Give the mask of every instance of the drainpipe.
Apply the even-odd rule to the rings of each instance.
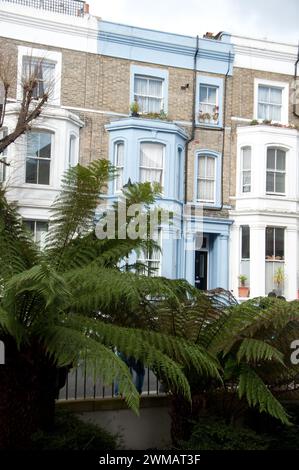
[[[199,51],[199,37],[197,34],[196,41],[196,50],[194,55],[193,68],[193,95],[192,100],[193,98],[192,115],[192,124],[191,135],[189,139],[187,141],[185,147],[185,166],[184,173],[185,173],[184,177],[185,181],[184,202],[186,205],[187,201],[187,192],[188,170],[188,149],[189,145],[194,139],[195,134],[196,108],[196,86],[197,64],[197,58]]]
[[[299,43],[298,46],[298,52],[297,59],[295,63],[295,70],[294,74],[295,88],[294,98],[293,109],[293,115],[298,118],[299,118],[299,114],[296,111],[296,101],[297,83],[297,74],[299,59]]]

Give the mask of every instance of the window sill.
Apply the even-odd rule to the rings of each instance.
[[[215,129],[219,130],[223,130],[223,127],[221,123],[215,124],[212,123],[196,122],[196,127],[202,128]]]

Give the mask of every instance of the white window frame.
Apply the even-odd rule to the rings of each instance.
[[[161,188],[162,192],[164,191],[165,165],[165,160],[166,146],[164,143],[157,141],[146,140],[148,139],[141,141],[139,147],[139,180],[141,183],[141,170],[158,170],[162,171],[162,175]],[[146,166],[142,166],[141,163],[141,149],[143,144],[150,144],[157,145],[161,146],[163,150],[162,155],[162,167],[154,167],[154,168]]]
[[[267,80],[256,78],[254,81],[254,119],[262,123],[263,119],[258,119],[258,90],[260,85],[263,86],[277,88],[282,88],[282,100],[281,117],[281,121],[272,121],[273,123],[277,123],[281,124],[288,125],[289,105],[289,84],[286,82]]]
[[[116,140],[113,145],[113,163],[117,170],[121,169],[122,171],[121,175],[117,176],[114,181],[114,192],[117,193],[121,193],[124,183],[125,160],[125,142],[122,140]],[[118,165],[117,159],[118,155],[118,151],[117,150],[119,145],[123,145],[123,164],[122,166]],[[122,184],[121,188],[117,188],[117,184],[119,176],[122,176]]]
[[[157,242],[160,248],[159,254],[159,258],[158,259],[146,257],[144,256],[144,252],[142,252],[137,261],[146,265],[146,271],[145,275],[149,275],[155,277],[157,277],[161,275],[162,269],[162,247],[163,235],[162,228],[158,227],[155,234],[156,238],[155,239]],[[149,271],[149,263],[152,263],[159,263],[159,266],[157,270],[150,274],[148,273]]]
[[[54,165],[53,158],[53,154],[54,154],[53,150],[54,132],[50,130],[46,129],[32,129],[31,133],[45,133],[51,135],[51,151],[50,158],[46,158],[32,157],[28,156],[27,151],[28,147],[28,143],[27,134],[25,134],[25,143],[26,147],[25,162],[25,167],[24,184],[28,187],[34,187],[32,188],[40,187],[47,188],[51,187],[52,183],[52,179],[53,163]],[[26,175],[27,159],[30,158],[37,158],[37,160],[43,160],[50,161],[49,170],[49,182],[48,184],[40,183],[36,183],[26,182]]]
[[[155,113],[159,114],[163,109],[164,111],[164,98],[163,94],[164,88],[163,84],[164,80],[162,78],[158,77],[139,75],[135,74],[134,77],[134,101],[138,102],[138,98],[136,101],[136,96],[139,96],[143,98],[150,99],[160,100],[160,107],[159,111],[151,111],[147,110],[143,112],[140,109],[139,113],[142,114],[146,115],[150,113]],[[149,83],[151,80],[155,80],[161,82],[161,97],[154,96],[149,94]],[[135,91],[135,82],[136,78],[140,78],[147,81],[147,93],[145,94],[137,94]]]
[[[205,83],[200,83],[199,86],[199,99],[200,101],[200,95],[201,87],[210,88],[212,88],[216,90],[216,100],[215,104],[213,103],[206,103],[199,101],[199,109],[199,113],[207,114],[210,114],[211,117],[208,123],[218,125],[219,121],[219,86],[213,84]],[[201,107],[206,105],[213,106],[214,106],[214,110],[210,113],[205,113],[205,112],[202,111]],[[218,117],[217,120],[213,120],[213,113],[214,111],[214,114],[218,113]]]
[[[216,202],[216,196],[217,174],[217,158],[211,154],[210,154],[201,153],[197,155],[198,162],[197,163],[196,188],[195,187],[196,194],[196,201],[205,205],[214,205]],[[198,185],[200,180],[207,181],[213,181],[214,183],[213,200],[201,199],[198,198]],[[208,177],[203,178],[200,176],[199,171],[199,162],[201,158],[206,158],[204,159],[210,158],[214,160],[214,178],[206,178]],[[205,167],[206,169],[206,165],[205,163]]]
[[[240,152],[240,174],[241,178],[240,185],[240,191],[242,195],[250,194],[252,191],[252,148],[250,145],[246,145],[241,147]],[[243,153],[245,149],[250,149],[250,168],[248,169],[244,169],[243,164],[244,166],[244,161],[243,157],[244,153]],[[246,184],[244,185],[243,181],[244,173],[246,172],[250,172],[250,185]],[[249,191],[245,191],[243,190],[244,186],[249,186],[250,190]]]
[[[153,79],[158,79],[162,80],[162,96],[163,110],[167,115],[168,111],[168,71],[162,69],[135,65],[131,65],[130,74],[131,74],[130,79],[130,101],[129,106],[134,102],[135,88],[135,76],[142,76],[146,78]],[[143,114],[146,115],[146,113]]]
[[[48,228],[47,233],[49,232],[49,222],[48,220],[32,219],[23,218],[23,223],[32,223],[34,224],[34,228],[33,232],[31,232],[33,236],[33,241],[39,245],[41,249],[42,247],[43,249],[43,243],[39,244],[36,237],[37,231],[37,223],[43,223],[47,224]]]
[[[267,146],[266,151],[266,176],[265,189],[266,195],[274,196],[276,195],[281,197],[286,196],[287,182],[287,149],[277,146]],[[271,149],[276,151],[279,150],[283,151],[285,155],[285,170],[270,169],[268,170],[267,164],[268,154],[268,150],[272,150]],[[284,175],[284,182],[285,190],[284,192],[280,192],[272,191],[274,192],[267,191],[267,175],[268,171],[272,173],[275,175],[279,173]],[[275,178],[274,181],[275,183]]]
[[[61,52],[47,50],[45,49],[39,49],[31,48],[23,46],[18,46],[18,69],[17,92],[17,100],[20,101],[22,100],[22,87],[23,65],[23,57],[30,57],[55,63],[55,67],[53,89],[48,99],[48,103],[52,105],[60,105],[61,97],[61,84],[62,62],[62,56]]]

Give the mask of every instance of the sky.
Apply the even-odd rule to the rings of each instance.
[[[299,44],[299,0],[171,0],[86,0],[90,7],[90,13],[100,17],[105,20],[153,29],[195,36],[201,36],[207,31],[216,33],[220,31],[226,31],[235,34],[282,42]]]

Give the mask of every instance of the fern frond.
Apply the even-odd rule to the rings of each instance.
[[[246,358],[247,362],[270,361],[274,360],[284,365],[283,355],[278,349],[262,340],[250,338],[245,338],[241,343],[237,355],[238,362],[241,362],[242,358]]]
[[[239,380],[238,394],[239,398],[246,397],[249,406],[253,407],[258,406],[260,412],[265,412],[281,421],[283,424],[290,425],[289,417],[280,402],[276,399],[260,377],[253,369],[246,365],[243,365]]]

